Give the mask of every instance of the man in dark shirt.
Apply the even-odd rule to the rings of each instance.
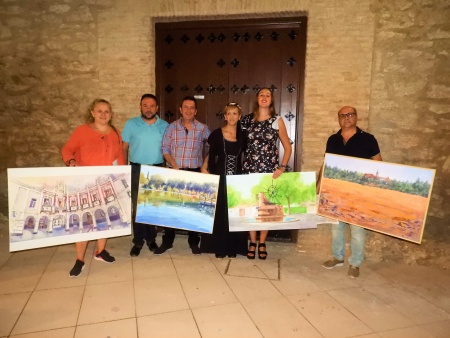
[[[337,133],[330,136],[327,142],[326,153],[376,160],[381,161],[382,159],[378,143],[373,135],[363,131],[357,127],[357,112],[354,107],[344,106],[338,111],[338,121],[341,128]],[[355,278],[359,276],[359,267],[364,257],[364,249],[366,234],[366,230],[360,226],[350,225],[351,235],[351,255],[349,258],[349,264],[348,277]],[[339,224],[332,224],[332,250],[333,258],[323,263],[323,267],[329,269],[343,265],[345,252],[345,229],[348,224],[340,221]]]

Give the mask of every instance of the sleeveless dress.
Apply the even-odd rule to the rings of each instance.
[[[253,121],[253,114],[252,113],[243,117],[241,121],[242,128],[245,132],[247,144],[244,156],[244,160],[242,170],[244,174],[255,173],[271,173],[279,166],[279,154],[277,146],[278,136],[278,129],[274,128],[273,124],[277,121],[277,117],[272,117],[264,121]]]

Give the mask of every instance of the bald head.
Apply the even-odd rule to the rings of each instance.
[[[352,130],[356,130],[357,118],[357,112],[355,108],[350,106],[343,106],[338,112],[338,121],[341,128],[342,129]]]
[[[344,106],[338,111],[338,115],[343,114],[349,113],[354,112],[352,113],[357,113],[356,109],[354,107],[348,106]]]

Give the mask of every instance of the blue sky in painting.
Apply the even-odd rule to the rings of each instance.
[[[365,160],[349,157],[331,154],[326,154],[325,163],[327,166],[334,167],[344,170],[354,171],[362,173],[376,174],[377,170],[380,177],[388,177],[392,180],[414,182],[418,179],[423,182],[427,182],[432,185],[435,170],[431,169],[422,168],[390,163],[381,161]]]
[[[256,174],[243,175],[239,175],[227,176],[227,185],[231,185],[233,189],[239,191],[243,199],[247,199],[251,197],[251,189],[255,186],[259,184],[263,176],[272,175],[272,173],[254,173]],[[300,178],[306,185],[311,184],[316,182],[316,177],[315,172],[302,172]],[[288,175],[291,173],[286,173],[282,175]]]

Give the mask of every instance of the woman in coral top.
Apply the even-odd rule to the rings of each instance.
[[[109,102],[102,99],[95,99],[89,107],[87,114],[86,123],[76,128],[65,145],[62,150],[62,157],[67,166],[96,166],[125,165],[122,149],[122,140],[119,131],[112,124],[112,110]],[[88,242],[76,242],[76,252],[77,258],[74,266],[70,272],[70,277],[75,277],[79,276],[85,265],[84,258]],[[97,239],[97,249],[94,258],[107,263],[112,263],[116,260],[105,250],[107,239]]]

